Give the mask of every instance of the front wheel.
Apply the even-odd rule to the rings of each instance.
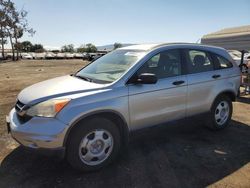
[[[232,108],[232,103],[231,99],[227,96],[221,95],[223,96],[219,96],[214,102],[210,111],[209,120],[209,127],[213,129],[214,130],[219,130],[225,128],[229,123],[229,122],[231,119],[233,107]]]
[[[103,118],[96,118],[81,122],[75,129],[74,129],[70,135],[66,150],[67,152],[67,158],[70,164],[75,168],[84,171],[91,171],[96,170],[105,166],[111,162],[115,159],[120,149],[120,134],[118,129],[116,125],[111,121],[107,119]]]

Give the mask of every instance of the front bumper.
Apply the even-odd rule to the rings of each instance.
[[[8,117],[6,118],[7,124],[9,131],[14,139],[22,145],[31,148],[44,151],[44,150],[53,151],[53,150],[58,151],[64,150],[64,144],[63,146],[65,136],[68,126],[63,123],[57,119],[56,118],[34,117],[30,120],[24,123],[20,122],[17,116],[16,110],[13,108],[10,113]]]

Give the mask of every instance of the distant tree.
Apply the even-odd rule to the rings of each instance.
[[[22,50],[22,43],[18,42],[17,41],[14,45],[15,49],[19,52],[23,51]],[[19,54],[18,52],[17,55]]]
[[[94,44],[90,43],[89,43],[85,45],[82,45],[78,48],[75,50],[79,53],[88,52],[86,53],[96,52],[97,50],[96,46]]]
[[[90,43],[86,44],[86,52],[90,53],[91,52],[96,52],[97,50],[96,46],[94,44]]]
[[[86,48],[82,47],[80,47],[76,49],[77,53],[82,53],[86,52]]]
[[[114,50],[122,47],[122,44],[120,43],[114,43]]]
[[[61,52],[68,52],[72,53],[76,50],[74,50],[74,45],[72,44],[68,44],[70,45],[65,45],[61,47]]]
[[[6,39],[4,34],[1,33],[1,30],[0,32],[0,36],[1,50],[2,56],[4,60],[5,56],[5,52],[4,54],[5,45],[7,44],[7,39]]]
[[[46,50],[42,47],[44,46],[40,44],[35,44],[31,46],[30,52],[43,52]]]
[[[15,48],[22,52],[44,52],[45,50],[43,46],[44,45],[38,44],[34,44],[34,45],[29,41],[23,41],[23,42],[15,44],[16,45]]]
[[[13,19],[14,23],[13,30],[13,36],[15,40],[15,44],[17,55],[17,59],[19,59],[19,54],[20,46],[21,48],[19,41],[18,43],[18,39],[19,39],[23,36],[24,32],[26,32],[30,34],[32,37],[35,33],[35,31],[31,28],[28,27],[28,23],[26,17],[28,13],[28,12],[24,10],[18,11],[14,8]]]
[[[23,41],[21,44],[21,51],[24,52],[31,52],[32,46],[33,46],[31,42],[29,41]]]
[[[37,53],[41,53],[46,51],[42,48],[37,49],[34,51]]]
[[[4,52],[5,44],[7,44],[7,40],[8,34],[6,29],[7,23],[7,2],[3,0],[0,0],[0,35],[1,51],[3,59],[5,56]]]
[[[12,54],[13,60],[16,60],[15,56],[15,52],[17,52],[17,60],[19,57],[20,44],[17,40],[22,37],[25,32],[30,33],[28,34],[32,35],[36,32],[33,29],[28,27],[28,23],[26,18],[27,16],[27,11],[23,10],[19,11],[16,9],[15,4],[11,1],[13,0],[0,0],[0,34],[2,50],[2,54],[4,55],[4,46],[6,38],[9,37],[10,44],[12,49]]]
[[[6,1],[2,0],[5,11],[4,16],[5,21],[4,22],[4,27],[9,38],[10,43],[12,51],[12,59],[13,61],[16,60],[15,57],[15,51],[13,39],[14,37],[14,32],[17,22],[17,20],[15,18],[17,14],[15,7],[13,2],[9,1]]]
[[[55,53],[59,53],[61,51],[59,50],[51,50],[51,52]]]
[[[82,45],[76,49],[77,53],[82,53],[86,52],[86,48],[85,45]]]

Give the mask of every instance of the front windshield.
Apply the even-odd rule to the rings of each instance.
[[[121,77],[129,68],[145,54],[145,51],[131,50],[116,50],[114,51],[109,53],[90,64],[78,72],[75,76],[82,78],[86,80],[95,82],[100,83],[111,83],[115,81]]]

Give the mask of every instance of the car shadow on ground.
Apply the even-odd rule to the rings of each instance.
[[[250,161],[250,126],[241,123],[236,121],[232,121],[227,129],[217,132],[210,131],[202,125],[202,121],[193,119],[175,123],[149,128],[132,133],[130,142],[127,151],[122,153],[120,159],[107,167],[96,172],[87,173],[83,173],[75,171],[64,161],[57,161],[53,158],[42,156],[36,153],[25,150],[23,147],[19,147],[12,151],[2,162],[0,168],[0,187],[16,187],[20,186],[27,187],[128,187],[202,187],[210,185],[233,173],[242,167]]]

